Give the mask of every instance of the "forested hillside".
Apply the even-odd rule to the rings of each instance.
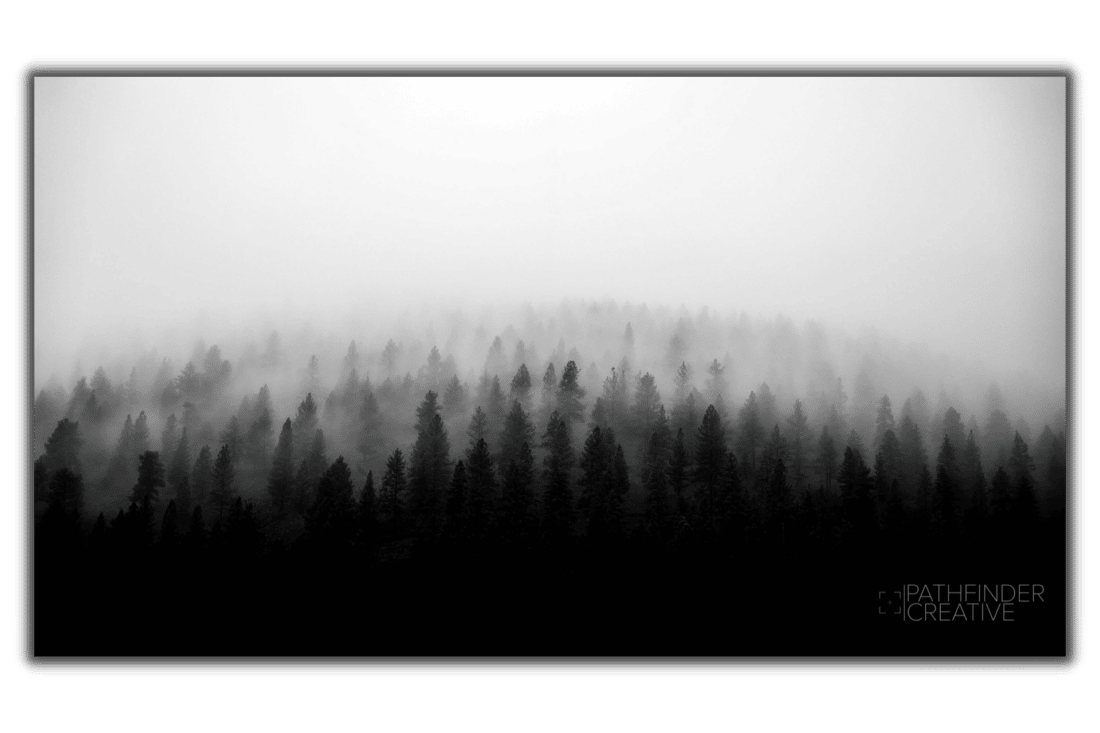
[[[456,316],[447,339],[407,331],[382,340],[356,339],[341,353],[305,353],[320,342],[271,334],[263,348],[245,348],[235,363],[200,341],[185,364],[149,357],[39,391],[34,400],[34,499],[36,530],[36,644],[45,654],[649,654],[934,653],[885,647],[844,609],[899,573],[1033,572],[1054,588],[1064,581],[1066,486],[1065,404],[1039,387],[1008,394],[973,370],[873,339],[837,339],[818,326],[590,305],[527,319],[494,332]],[[806,589],[840,601],[810,628],[794,620]],[[1020,649],[1048,649],[1045,636],[1022,640]],[[920,386],[938,385],[931,399]]]

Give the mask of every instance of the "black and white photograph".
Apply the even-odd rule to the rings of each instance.
[[[48,69],[30,72],[31,239],[30,642],[34,658],[671,659],[1066,658],[1070,618],[1068,437],[1069,73],[1040,68],[941,72],[553,71],[142,72]]]

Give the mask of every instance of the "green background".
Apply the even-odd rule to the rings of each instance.
[[[924,2],[901,6],[880,2],[781,2],[744,8],[730,2],[414,2],[379,5],[314,2],[306,5],[201,1],[162,7],[149,3],[56,1],[5,7],[0,14],[0,66],[11,77],[23,57],[33,54],[260,53],[476,53],[1053,54],[1075,56],[1087,72],[1100,68],[1097,38],[1098,13],[1085,2]],[[10,661],[0,669],[0,722],[8,730],[193,730],[202,727],[251,730],[465,730],[723,730],[737,727],[818,730],[825,725],[883,730],[1055,730],[1095,725],[1096,672],[1088,667],[1068,680],[239,680],[89,680],[27,679]],[[11,629],[11,419],[0,419],[0,589],[0,628]],[[11,269],[4,264],[0,284],[0,380],[11,385]],[[11,150],[3,147],[2,197],[11,201]],[[0,99],[5,140],[11,132],[11,94]],[[10,248],[11,208],[0,207],[4,248]],[[1083,294],[1070,293],[1069,313],[1080,319]],[[11,392],[0,389],[0,413],[11,416]],[[1095,452],[1095,409],[1089,409],[1089,454]],[[1089,531],[1089,556],[1096,546],[1095,525]],[[1090,627],[1097,606],[1090,591]],[[1089,195],[1089,211],[1096,212],[1096,193]],[[1096,103],[1089,102],[1090,120],[1097,120]],[[1091,380],[1092,325],[1088,341]]]

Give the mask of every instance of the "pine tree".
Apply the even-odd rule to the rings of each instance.
[[[437,410],[435,393],[429,391],[417,412],[418,421],[417,436],[410,459],[409,470],[409,511],[421,532],[433,533],[441,516],[442,502],[450,476],[449,443],[446,431]]]
[[[53,473],[50,479],[47,499],[49,512],[58,517],[63,517],[78,524],[84,507],[84,491],[83,478],[66,467],[62,467]]]
[[[726,384],[724,376],[725,367],[715,358],[707,369],[709,377],[706,386],[706,393],[707,397],[712,403],[717,404],[724,400],[726,389]]]
[[[186,515],[191,511],[192,503],[192,494],[191,481],[189,476],[185,474],[176,486],[175,495],[175,502],[181,514]]]
[[[134,433],[132,416],[128,414],[122,428],[114,451],[108,464],[103,481],[104,490],[112,493],[121,489],[132,486],[136,478],[134,474],[134,457],[138,453],[133,453]]]
[[[325,472],[318,483],[317,494],[306,518],[306,536],[312,546],[321,551],[337,553],[350,549],[356,536],[356,506],[351,471],[341,455]]]
[[[686,493],[691,473],[690,458],[685,442],[683,428],[677,430],[677,435],[673,443],[671,456],[668,469],[669,483],[676,501],[676,511],[681,516],[685,516],[687,512]]]
[[[764,443],[762,448],[760,461],[758,467],[763,475],[770,477],[776,462],[788,459],[788,449],[786,440],[779,428],[778,424],[774,424],[770,434]]]
[[[937,459],[937,465],[942,466],[946,469],[953,481],[957,482],[960,478],[960,471],[954,445],[947,435],[944,436]]]
[[[141,411],[134,423],[131,451],[131,461],[133,456],[142,454],[149,449],[149,431],[145,412]]]
[[[189,472],[191,460],[187,428],[182,429],[179,440],[174,450],[167,474],[168,487],[171,495],[179,496],[179,486],[185,479],[189,479]],[[177,498],[178,509],[182,511],[189,511],[190,507],[180,504]]]
[[[1027,445],[1018,432],[1016,432],[1013,439],[1012,449],[1008,459],[1008,468],[1013,479],[1018,482],[1022,476],[1026,475],[1029,477],[1035,469],[1035,464],[1029,453]]]
[[[548,364],[543,377],[539,413],[540,422],[547,421],[556,408],[556,391],[557,379],[556,372],[553,362]]]
[[[790,477],[795,490],[800,493],[804,486],[804,480],[806,472],[809,435],[808,421],[802,409],[801,400],[796,399],[793,412],[787,421],[791,460],[790,469]]]
[[[903,490],[912,490],[916,485],[922,469],[927,469],[927,457],[920,429],[907,413],[903,418],[899,429],[900,477]]]
[[[1013,509],[1016,530],[1022,535],[1021,539],[1030,539],[1030,535],[1036,531],[1039,518],[1039,508],[1034,486],[1033,472],[1035,467],[1034,462],[1029,454],[1028,447],[1018,431],[1014,436],[1012,450],[1008,461],[1014,484]]]
[[[531,396],[532,382],[531,376],[525,364],[521,363],[510,384],[510,399],[514,401],[518,401],[525,410],[529,409]]]
[[[44,467],[51,473],[65,468],[78,475],[83,474],[83,468],[80,458],[80,453],[83,443],[78,423],[62,418],[45,444]]]
[[[165,486],[164,468],[156,451],[147,451],[138,457],[138,478],[130,497],[130,501],[139,505],[147,501],[154,506],[159,498],[159,489]]]
[[[253,472],[261,476],[267,471],[273,433],[273,429],[270,411],[270,400],[268,387],[264,385],[260,391],[256,406],[255,417],[249,427],[244,446],[246,457]]]
[[[740,412],[738,433],[742,456],[742,461],[746,466],[750,476],[755,475],[757,449],[763,441],[764,436],[763,427],[759,420],[758,409],[755,392],[751,392]]]
[[[878,444],[879,448],[879,455],[882,459],[883,471],[888,482],[900,479],[902,465],[900,446],[893,430],[887,429]]]
[[[974,436],[974,430],[970,430],[963,448],[963,452],[959,458],[959,471],[961,483],[968,489],[973,489],[981,472],[981,450],[978,446],[978,442]],[[982,483],[985,483],[985,475],[982,475]]]
[[[873,496],[876,502],[880,505],[884,505],[888,497],[889,488],[892,477],[887,474],[884,457],[881,451],[876,454],[873,470]]]
[[[228,446],[229,454],[233,465],[236,466],[242,455],[244,449],[239,420],[237,416],[232,416],[226,427],[219,436],[219,442],[224,445]]]
[[[964,430],[959,412],[950,406],[946,411],[943,420],[943,431],[944,435],[950,442],[957,452],[962,451],[966,441],[966,434]]]
[[[160,453],[166,456],[171,456],[178,442],[177,425],[177,419],[175,413],[168,415],[161,437],[161,449]]]
[[[406,472],[404,458],[400,449],[395,449],[386,461],[386,469],[381,484],[381,491],[379,499],[379,516],[381,521],[392,526],[399,524],[403,517],[406,486]]]
[[[964,485],[969,487],[969,500],[966,507],[965,520],[968,535],[980,540],[986,530],[990,511],[989,500],[986,489],[986,479],[981,467],[980,453],[971,430],[963,452],[962,473]]]
[[[667,472],[668,461],[665,455],[668,451],[661,444],[661,436],[654,432],[651,437],[646,452],[643,477],[645,492],[645,528],[648,535],[654,538],[663,539],[667,534],[669,522],[669,485]]]
[[[503,428],[507,411],[507,405],[500,382],[499,377],[493,377],[486,404],[487,429],[488,435],[483,437],[488,443],[498,447],[501,433]]]
[[[735,452],[727,451],[724,472],[723,489],[720,496],[719,507],[719,530],[725,537],[727,542],[736,543],[740,541],[746,525],[746,512],[745,498],[743,494],[739,467]],[[784,466],[782,480],[785,486],[786,475]]]
[[[861,458],[867,453],[860,435],[856,430],[850,430],[845,447],[850,447],[855,453],[859,454]]]
[[[985,437],[985,444],[983,448],[983,453],[991,458],[993,465],[1002,466],[1006,464],[1014,441],[1013,437],[1014,431],[1008,418],[1002,409],[995,408],[991,410],[986,425],[984,433]]]
[[[764,507],[765,527],[773,542],[784,543],[786,539],[786,528],[790,506],[790,491],[787,481],[787,475],[784,461],[780,458],[775,461],[770,470],[766,490]],[[849,448],[845,455],[852,454]]]
[[[430,429],[435,417],[439,415],[440,409],[438,401],[438,394],[434,391],[430,390],[426,392],[424,399],[418,407],[416,411],[416,432],[423,433]]]
[[[294,488],[293,448],[294,438],[294,433],[291,420],[287,418],[283,425],[273,457],[267,485],[268,493],[277,512],[282,514],[292,496]],[[299,415],[303,414],[300,406]]]
[[[315,500],[315,496],[318,483],[329,465],[326,452],[326,445],[323,430],[316,429],[308,452],[299,465],[294,481],[294,508],[301,513],[305,513]]]
[[[584,410],[583,401],[586,391],[578,384],[579,371],[575,361],[570,360],[566,365],[557,389],[557,411],[561,419],[567,426],[571,426],[583,418]]]
[[[225,510],[230,507],[236,497],[235,476],[235,469],[228,444],[222,446],[214,462],[212,473],[212,487],[210,493],[210,499],[220,518]]]
[[[685,362],[681,362],[674,378],[675,390],[675,402],[677,406],[685,401],[692,390],[692,376],[690,367]]]
[[[204,445],[201,449],[192,468],[191,475],[192,475],[191,486],[193,494],[193,501],[200,506],[205,502],[211,488],[213,463],[209,446]]]
[[[448,544],[463,544],[468,537],[469,533],[468,520],[470,512],[469,507],[469,493],[467,483],[465,465],[461,459],[455,465],[447,492],[444,522],[444,534]]]
[[[818,442],[818,458],[824,480],[824,487],[826,492],[831,491],[832,481],[836,474],[837,466],[837,449],[827,426],[822,428],[821,436]]]
[[[920,468],[916,484],[916,513],[918,529],[925,531],[932,518],[933,499],[933,481],[927,463]]]
[[[523,442],[515,458],[509,461],[505,469],[502,493],[502,518],[505,537],[513,547],[525,545],[530,543],[537,522],[532,484],[534,477],[534,458],[528,443]]]
[[[630,491],[629,469],[623,448],[620,443],[616,443],[613,453],[608,473],[607,505],[607,517],[608,537],[613,542],[621,540],[624,534],[624,525],[625,517],[624,506],[626,497]]]
[[[496,479],[492,459],[486,442],[482,438],[468,455],[467,469],[468,479],[468,530],[472,539],[481,541],[487,535],[498,500]]]
[[[707,408],[697,434],[694,477],[698,487],[698,509],[704,524],[714,531],[717,520],[717,503],[722,483],[726,457],[725,431],[716,408],[712,405]]]
[[[963,477],[955,448],[956,444],[952,442],[949,436],[953,431],[946,431],[937,458],[937,477],[934,489],[938,506],[937,517],[941,524],[948,528],[952,537],[957,527],[957,523],[963,507],[964,495]],[[945,472],[945,481],[941,482],[939,478],[939,470],[941,466]],[[941,491],[949,491],[951,496],[939,494]]]
[[[555,410],[550,416],[542,444],[547,453],[544,459],[544,479],[546,488],[543,497],[543,531],[550,543],[558,543],[571,535],[574,518],[573,495],[570,485],[570,476],[574,460],[568,423]]]
[[[69,418],[77,417],[81,413],[91,394],[91,390],[88,386],[86,377],[81,377],[75,385],[65,414]]]
[[[591,537],[604,531],[607,520],[604,491],[606,487],[605,475],[609,469],[609,447],[605,439],[605,434],[597,424],[590,431],[585,441],[579,461],[581,476],[578,483],[581,489],[577,504],[582,514],[586,527],[587,534]]]
[[[513,401],[512,407],[504,421],[504,426],[501,434],[499,458],[498,465],[505,468],[513,461],[518,459],[521,447],[525,443],[529,445],[534,442],[534,429],[527,414],[524,410],[521,403],[518,399]]]
[[[485,371],[490,375],[497,375],[506,368],[506,359],[503,352],[503,344],[499,335],[495,337],[487,355],[485,366]]]
[[[881,447],[883,439],[887,431],[894,432],[894,418],[892,412],[891,403],[889,397],[884,395],[879,404],[876,419],[876,431],[873,445],[876,450]]]
[[[684,401],[678,404],[674,409],[672,415],[671,427],[678,431],[684,431],[686,444],[689,455],[694,448],[694,435],[700,420],[696,407],[696,392],[690,392]]]
[[[356,449],[360,457],[359,470],[363,472],[371,473],[376,464],[381,460],[382,434],[383,423],[378,403],[373,391],[368,390],[363,397],[360,409]]]
[[[940,533],[949,540],[955,536],[957,516],[957,492],[955,480],[952,476],[948,466],[941,462],[937,464],[936,476],[933,489],[933,519]],[[945,445],[951,445],[945,436]]]
[[[178,532],[178,513],[176,501],[170,501],[165,511],[162,521],[159,542],[162,550],[170,552],[174,549],[177,540]]]
[[[448,422],[465,414],[468,400],[467,390],[459,379],[455,374],[447,383],[444,389],[442,400],[442,411]]]
[[[289,451],[294,456],[300,456],[305,453],[317,427],[317,406],[312,397],[312,393],[307,393],[306,397],[299,405],[292,424],[292,432],[293,440]],[[285,424],[282,430],[286,430]],[[280,444],[282,439],[280,434]]]
[[[387,376],[393,376],[396,372],[398,359],[401,349],[392,339],[389,339],[382,353],[381,360],[384,369]]]
[[[357,505],[357,540],[361,551],[369,555],[373,552],[377,538],[378,512],[372,472],[368,472],[366,480]]]
[[[657,423],[661,409],[661,399],[653,375],[647,372],[638,379],[635,389],[631,428],[636,439],[644,445],[649,439]]]

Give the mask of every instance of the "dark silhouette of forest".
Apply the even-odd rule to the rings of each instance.
[[[433,347],[417,373],[398,377],[399,345],[390,339],[373,363],[383,382],[359,376],[364,360],[352,342],[334,387],[323,395],[316,356],[308,361],[296,409],[280,414],[266,385],[232,406],[236,374],[217,346],[201,351],[177,374],[166,359],[151,380],[113,384],[102,368],[67,392],[41,390],[35,401],[33,634],[35,655],[922,655],[1059,655],[1065,653],[1066,441],[1063,425],[1045,426],[1036,439],[1025,422],[1010,420],[1000,390],[990,389],[985,416],[967,419],[952,405],[933,410],[917,389],[897,409],[861,371],[851,401],[840,379],[780,400],[764,381],[733,399],[725,361],[713,358],[700,380],[674,338],[656,376],[632,367],[634,335],[629,324],[615,348],[624,355],[597,385],[562,344],[545,360],[519,340],[510,359],[497,336],[476,382],[462,379],[454,360]],[[909,583],[1042,583],[1047,602],[1022,611],[1015,623],[905,625],[877,614],[877,593]],[[277,345],[256,359],[271,371],[281,370]]]

